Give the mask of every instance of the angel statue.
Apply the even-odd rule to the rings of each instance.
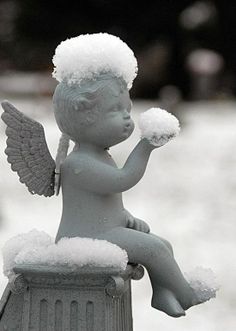
[[[174,257],[171,244],[166,240],[150,232],[148,224],[130,214],[123,206],[122,193],[137,184],[144,174],[151,152],[163,145],[179,133],[179,121],[172,115],[158,108],[153,108],[143,113],[140,118],[141,138],[133,150],[122,168],[118,168],[109,152],[109,148],[127,139],[135,129],[131,116],[132,105],[129,94],[129,90],[137,73],[137,61],[131,49],[117,37],[104,33],[79,35],[63,42],[57,48],[53,58],[54,68],[53,76],[59,81],[53,96],[53,103],[55,118],[62,135],[55,162],[48,149],[42,125],[23,114],[7,101],[2,103],[4,111],[2,118],[6,125],[7,145],[6,152],[13,171],[17,172],[21,182],[25,184],[31,193],[49,197],[58,192],[61,184],[63,200],[63,209],[60,225],[56,238],[56,242],[65,237],[82,237],[106,240],[119,246],[127,252],[130,263],[143,265],[147,269],[153,289],[152,306],[174,317],[183,316],[188,308],[209,299],[200,295],[184,277]],[[67,151],[70,139],[75,144],[71,153],[67,157]]]

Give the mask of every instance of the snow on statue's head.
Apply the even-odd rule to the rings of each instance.
[[[57,47],[53,58],[54,68],[53,75],[59,82],[54,93],[53,100],[55,117],[60,130],[68,135],[73,141],[80,141],[81,136],[88,125],[90,125],[96,120],[96,116],[102,106],[100,100],[109,88],[113,95],[117,96],[125,90],[128,91],[132,86],[133,81],[137,74],[137,61],[131,49],[120,38],[104,33],[91,34],[81,35],[64,41]]]

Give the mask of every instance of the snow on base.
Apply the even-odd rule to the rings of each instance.
[[[191,287],[195,292],[200,302],[204,302],[216,297],[216,293],[219,289],[219,285],[217,282],[216,277],[212,270],[207,268],[200,267],[196,267],[195,269],[190,272],[184,274]]]
[[[53,241],[51,237],[44,232],[42,232],[35,230],[33,230],[28,233],[20,234],[8,240],[3,247],[2,251],[3,257],[3,269],[4,275],[8,277],[13,273],[12,269],[16,266],[15,260],[18,255],[23,249],[37,247],[45,247],[49,246],[53,244]]]
[[[95,33],[93,34],[87,34],[68,39],[60,43],[56,49],[53,61],[55,67],[52,75],[60,82],[63,80],[70,84],[80,84],[83,79],[92,79],[102,73],[112,73],[116,77],[122,77],[126,83],[128,88],[132,88],[132,83],[137,74],[137,61],[132,50],[118,37],[105,33]]]
[[[167,143],[171,139],[172,139],[178,135],[180,130],[179,122],[177,118],[163,109],[159,108],[150,108],[150,109],[141,114],[139,120],[139,127],[141,131],[141,138],[147,138],[151,144],[159,147]]]
[[[116,245],[104,240],[100,240],[88,238],[81,238],[77,237],[73,238],[62,238],[59,242],[55,244],[52,238],[44,232],[33,230],[28,233],[18,235],[7,241],[3,249],[4,275],[9,278],[14,275],[13,268],[22,265],[66,266],[73,268],[85,266],[104,267],[113,267],[121,270],[125,270],[128,260],[127,252]]]

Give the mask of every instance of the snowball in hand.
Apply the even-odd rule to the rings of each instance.
[[[132,87],[132,83],[137,74],[137,61],[132,50],[118,37],[105,33],[96,33],[92,34],[87,34],[65,40],[58,45],[53,58],[54,70],[52,75],[60,82],[64,81],[68,84],[80,84],[83,79],[95,79],[99,74],[110,73],[116,77],[121,78],[126,82],[128,90]]]
[[[141,131],[141,138],[146,138],[153,145],[159,147],[165,144],[170,140],[177,136],[179,134],[180,128],[178,119],[175,116],[160,108],[150,108],[150,109],[141,114],[139,120],[139,127]]]

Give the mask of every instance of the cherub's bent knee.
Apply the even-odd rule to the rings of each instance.
[[[173,248],[171,244],[168,240],[162,238],[162,240],[167,247],[170,251],[172,255],[174,255]]]
[[[155,258],[159,259],[161,257],[169,257],[171,252],[171,256],[172,254],[172,249],[171,245],[167,240],[160,238],[156,236],[149,235],[149,234],[131,230],[133,232],[129,233],[128,254],[132,252],[132,255],[136,256],[136,260],[137,259],[144,265],[145,265],[147,261],[148,265],[152,259]]]
[[[145,265],[156,259],[163,258],[169,258],[171,254],[170,249],[164,241],[160,238],[154,235],[145,233],[130,229],[126,228],[117,228],[105,233],[100,235],[98,239],[104,239],[116,244],[122,248],[126,250],[129,257],[129,261]]]

